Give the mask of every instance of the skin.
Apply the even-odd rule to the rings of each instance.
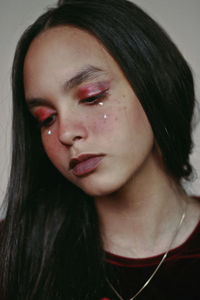
[[[105,249],[122,256],[139,257],[147,256],[159,253],[166,249],[182,214],[187,196],[167,175],[162,163],[162,157],[157,149],[152,130],[148,120],[139,101],[126,78],[117,64],[98,40],[88,33],[72,27],[60,26],[45,31],[33,40],[26,56],[24,66],[24,81],[25,97],[31,113],[41,125],[41,136],[44,148],[49,158],[56,167],[65,177],[84,191],[94,197],[101,224],[101,230]],[[76,176],[70,166],[70,160],[80,155],[80,154],[88,154],[103,155],[103,159],[95,170],[84,176]],[[184,241],[191,232],[196,224],[199,217],[199,205],[192,199],[187,212],[187,217],[174,246],[178,245]],[[80,82],[73,84],[72,78],[84,70],[89,70],[89,76]]]
[[[153,160],[152,150],[154,142],[152,130],[140,103],[118,66],[101,45],[87,34],[74,29],[56,28],[48,31],[39,36],[32,44],[29,50],[25,61],[24,74],[25,93],[27,99],[40,98],[48,100],[48,105],[36,106],[31,109],[31,113],[37,118],[42,119],[52,114],[57,114],[51,124],[41,130],[43,144],[47,154],[52,162],[64,176],[92,196],[110,194],[123,186],[129,181],[134,180],[135,174],[147,160]],[[69,168],[70,159],[86,153],[105,154],[104,158],[97,171],[85,177],[76,177]],[[65,81],[70,79],[89,65],[99,68],[104,71],[96,79],[87,81],[67,92],[63,89]],[[101,86],[108,86],[107,96],[94,104],[82,103],[82,98],[88,97],[92,89],[98,93],[105,90]],[[52,130],[52,136],[47,135],[48,130]],[[98,102],[102,102],[104,106],[100,106]]]

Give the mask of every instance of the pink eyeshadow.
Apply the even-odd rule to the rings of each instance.
[[[41,108],[39,109],[38,109],[36,113],[36,117],[37,117],[39,121],[43,121],[49,117],[52,113],[52,110]]]
[[[100,82],[102,83],[91,84],[85,85],[79,88],[77,95],[79,99],[81,99],[85,98],[90,97],[99,93],[100,93],[109,88],[110,84],[110,82]]]

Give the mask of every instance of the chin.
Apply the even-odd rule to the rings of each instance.
[[[81,185],[81,186],[78,187],[81,189],[87,194],[93,197],[101,197],[110,195],[118,191],[121,187],[121,186],[119,183],[118,185],[116,180],[111,181],[105,180],[98,181],[96,179],[95,181],[91,181]]]

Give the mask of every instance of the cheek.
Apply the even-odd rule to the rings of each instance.
[[[92,112],[86,116],[85,121],[85,123],[89,130],[90,131],[95,134],[99,136],[111,135],[121,127],[121,120],[123,117],[125,109],[121,106],[118,100],[112,99],[111,103],[109,105],[105,105],[105,107],[102,107],[96,111]]]
[[[60,154],[61,147],[61,145],[56,137],[57,136],[53,133],[50,135],[49,136],[46,132],[42,134],[42,143],[45,151],[47,155],[54,165],[57,166],[59,164],[59,160],[60,156],[58,153]]]
[[[131,130],[134,134],[139,135],[142,133],[149,132],[147,133],[152,132],[151,126],[145,112],[144,111],[142,106],[139,101],[136,97],[132,97],[134,98],[129,98],[129,100],[127,104],[122,107],[123,117],[122,119],[124,119],[126,125],[125,126]]]
[[[95,116],[91,117],[90,121],[87,121],[89,132],[91,132],[93,136],[104,138],[107,136],[112,136],[113,131],[116,129],[116,124],[118,119],[115,115],[115,112],[110,110],[108,111],[107,109],[107,112],[102,113]]]

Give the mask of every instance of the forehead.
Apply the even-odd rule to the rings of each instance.
[[[24,68],[24,73],[39,73],[46,65],[47,72],[61,68],[64,66],[67,67],[69,74],[74,71],[74,69],[83,67],[83,65],[90,65],[95,64],[96,67],[103,67],[108,68],[119,67],[100,41],[91,34],[83,30],[69,26],[58,26],[60,27],[51,28],[43,32],[33,40],[29,48],[25,59]]]

